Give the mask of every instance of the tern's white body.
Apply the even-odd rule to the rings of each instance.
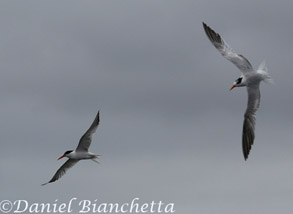
[[[70,159],[77,160],[92,159],[97,157],[97,155],[89,152],[79,151],[74,151],[69,154],[65,156],[68,157]]]
[[[45,185],[47,184],[55,181],[62,177],[66,172],[69,169],[75,165],[78,161],[86,159],[90,159],[98,163],[98,155],[88,152],[89,147],[91,143],[93,134],[97,129],[100,120],[99,119],[99,112],[98,112],[96,117],[89,129],[86,132],[81,138],[77,147],[74,151],[72,150],[66,151],[58,160],[64,157],[67,157],[68,159],[57,171],[53,177],[50,181],[41,185]]]
[[[267,69],[264,62],[259,66],[258,70],[254,70],[252,66],[248,60],[243,56],[234,52],[229,46],[221,37],[221,36],[214,31],[208,26],[203,22],[203,26],[207,36],[212,43],[220,52],[224,57],[230,61],[237,67],[238,67],[242,74],[233,84],[231,90],[235,87],[242,87],[246,86],[248,94],[248,102],[246,111],[244,115],[244,121],[243,126],[242,139],[243,153],[245,160],[247,159],[252,145],[254,141],[255,118],[255,114],[260,104],[260,93],[259,86],[261,81],[270,81],[271,79],[267,72]]]

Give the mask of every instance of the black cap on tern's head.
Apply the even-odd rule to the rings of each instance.
[[[234,81],[233,85],[230,89],[230,92],[233,88],[237,87],[241,87],[245,86],[245,80],[243,76],[240,76],[239,78]]]
[[[242,81],[243,77],[239,77],[235,82],[236,84],[240,84]]]
[[[67,155],[71,153],[72,151],[73,153],[73,150],[69,150],[65,152],[62,156],[57,159],[58,160],[63,159],[61,158],[67,157]]]
[[[69,150],[65,152],[64,155],[71,154],[69,153],[73,152],[73,150]]]

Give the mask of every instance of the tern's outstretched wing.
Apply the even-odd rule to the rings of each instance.
[[[255,120],[255,114],[260,104],[260,95],[259,84],[252,87],[248,87],[247,85],[248,97],[248,102],[246,111],[244,115],[243,131],[242,136],[242,141],[243,153],[245,160],[247,159],[250,151],[253,144],[255,135],[254,136]]]
[[[224,57],[230,61],[239,68],[242,73],[245,74],[246,72],[253,71],[253,68],[249,61],[243,56],[234,52],[232,48],[229,47],[227,43],[223,40],[219,34],[214,31],[208,26],[204,23],[203,22],[203,26],[207,36],[212,43],[220,52]]]
[[[61,178],[67,171],[69,169],[75,165],[79,160],[68,159],[57,171],[53,177],[49,182],[42,184],[42,186],[55,181]]]
[[[96,131],[100,120],[99,117],[99,112],[98,112],[95,119],[90,127],[83,136],[82,136],[76,149],[76,151],[83,151],[88,152],[88,149],[90,145],[92,140],[92,136]]]

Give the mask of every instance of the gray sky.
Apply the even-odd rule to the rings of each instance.
[[[0,92],[1,136],[2,148],[0,152],[1,200],[6,199],[12,200],[23,199],[33,202],[67,201],[73,198],[112,202],[127,202],[138,196],[144,203],[154,200],[175,204],[176,213],[185,214],[193,213],[208,214],[280,213],[287,214],[292,213],[293,177],[292,163],[293,159],[292,130],[292,68],[293,2],[288,0],[274,1],[257,0],[237,1],[228,0],[170,1],[149,0],[135,1],[0,1]],[[219,33],[235,51],[247,57],[256,69],[264,58],[275,85],[261,84],[261,107],[257,113],[256,138],[248,160],[244,161],[241,148],[241,131],[247,96],[244,88],[228,90],[240,73],[234,65],[222,57],[207,39],[202,27],[202,20]],[[49,180],[64,161],[56,161],[65,151],[75,148],[81,136],[90,125],[99,108],[101,121],[93,140],[90,151],[102,155],[99,166],[91,161],[81,161],[59,181],[43,187],[39,185]]]

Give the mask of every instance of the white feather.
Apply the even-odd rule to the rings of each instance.
[[[273,84],[274,82],[272,78],[270,76],[268,72],[268,68],[267,68],[265,60],[263,60],[261,64],[259,66],[257,72],[263,76],[263,81],[267,83]]]

